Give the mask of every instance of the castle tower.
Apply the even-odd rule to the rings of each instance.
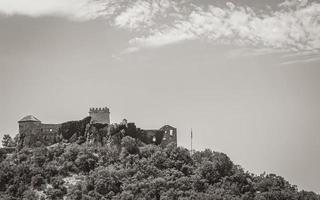
[[[89,113],[89,114],[91,118],[91,123],[95,123],[110,124],[110,113],[109,108],[105,107],[106,108],[90,108]]]
[[[25,146],[28,147],[30,147],[35,144],[34,143],[36,140],[37,142],[36,138],[38,134],[41,130],[41,121],[35,117],[31,115],[29,115],[25,117],[18,121],[19,127],[19,135],[20,135],[18,143],[18,148],[20,148],[20,149]]]
[[[33,131],[29,131],[36,127],[40,127],[41,123],[41,121],[35,117],[31,115],[27,115],[29,116],[26,116],[20,120],[18,121],[19,127],[19,133],[31,132]]]

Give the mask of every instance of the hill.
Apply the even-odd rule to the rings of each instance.
[[[72,143],[61,143],[46,147],[32,148],[25,148],[13,153],[1,156],[0,171],[0,199],[11,200],[57,199],[80,200],[129,200],[134,199],[147,200],[151,199],[160,200],[196,200],[200,199],[209,200],[319,200],[320,196],[312,192],[300,191],[283,178],[274,174],[253,175],[232,162],[226,154],[207,150],[194,152],[192,156],[188,150],[182,147],[177,147],[173,144],[163,148],[152,144],[147,145],[137,139],[127,136],[122,138],[119,145],[109,145],[103,146]]]

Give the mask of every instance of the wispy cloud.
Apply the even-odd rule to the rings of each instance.
[[[280,65],[285,65],[300,64],[312,62],[320,61],[320,57],[318,56],[313,56],[315,57],[311,57],[307,59],[305,58],[298,58],[300,57],[293,59],[281,62]]]
[[[116,16],[115,15],[114,21],[114,25],[115,25],[121,28],[130,29],[128,30],[136,31],[140,29],[147,28],[156,25],[154,20],[155,18],[159,18],[161,16],[166,16],[168,10],[172,8],[175,8],[176,4],[176,3],[173,2],[168,0],[148,1],[142,0],[136,0],[138,1],[130,2],[127,4],[125,9]]]
[[[97,18],[104,9],[106,3],[97,1],[93,2],[88,0],[0,0],[0,13],[7,15],[25,15],[33,17],[37,17],[41,16],[50,15],[61,16],[70,18],[75,19],[88,20],[92,19]]]
[[[267,9],[268,5],[266,1],[266,8],[263,12],[254,8],[243,5],[237,5],[226,1],[224,6],[211,4],[202,5],[201,1],[197,2],[186,0],[179,1],[169,0],[0,0],[0,13],[7,15],[13,15],[18,14],[36,17],[46,15],[64,16],[72,19],[83,20],[89,20],[101,17],[107,20],[112,26],[133,32],[135,35],[129,42],[129,47],[126,52],[133,52],[143,48],[158,47],[188,40],[204,40],[214,43],[223,43],[234,44],[242,46],[251,46],[266,49],[273,49],[297,52],[315,51],[319,53],[320,47],[320,3],[315,1],[301,0],[286,0],[279,2],[275,10]]]
[[[301,64],[306,63],[315,62],[320,61],[320,56],[319,52],[298,52],[296,53],[288,52],[282,56],[282,62],[279,64],[282,65]]]
[[[185,19],[181,20],[174,20],[170,26],[158,29],[148,33],[144,36],[135,38],[131,40],[131,44],[141,47],[147,47],[164,45],[189,39],[199,39],[222,43],[231,43],[241,45],[247,45],[261,47],[270,47],[276,49],[288,49],[292,51],[307,51],[320,49],[320,22],[320,3],[312,3],[302,6],[292,8],[291,4],[285,7],[285,3],[281,5],[282,9],[268,13],[259,14],[249,7],[236,6],[229,2],[225,8],[221,8],[213,6],[209,6],[208,8],[196,7],[187,14]]]

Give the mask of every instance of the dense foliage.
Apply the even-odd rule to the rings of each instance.
[[[84,144],[80,145],[75,143],[69,144],[57,144],[52,146],[33,149],[24,149],[20,151],[6,156],[0,163],[0,199],[53,199],[88,200],[105,200],[109,199],[118,200],[129,200],[134,199],[147,200],[151,199],[172,200],[178,199],[185,200],[196,200],[200,199],[211,200],[320,200],[319,196],[312,192],[300,191],[281,177],[273,174],[264,174],[257,176],[244,171],[240,166],[234,165],[227,155],[209,150],[194,152],[192,156],[187,149],[170,145],[165,148],[153,145],[144,145],[139,141],[128,136],[121,139],[121,146],[88,146]]]
[[[62,123],[59,131],[63,139],[70,140],[70,139],[73,135],[76,139],[77,138],[81,136],[84,136],[85,128],[86,130],[86,125],[90,122],[91,118],[92,117],[87,117],[82,120],[78,121],[71,121],[63,123]]]

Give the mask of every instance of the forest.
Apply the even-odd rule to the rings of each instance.
[[[151,144],[147,145],[136,139],[127,136],[122,138],[118,145],[108,145],[104,146],[72,143],[60,143],[47,147],[27,148],[9,153],[2,150],[0,154],[0,200],[58,200],[62,199],[71,200],[135,200],[221,200],[320,200],[320,196],[313,192],[299,191],[296,185],[292,185],[281,176],[265,173],[256,175],[244,170],[241,166],[234,164],[226,154],[210,150],[196,151],[191,153],[188,149],[170,144],[164,148]],[[14,141],[6,136],[3,141],[3,145],[14,146]]]

